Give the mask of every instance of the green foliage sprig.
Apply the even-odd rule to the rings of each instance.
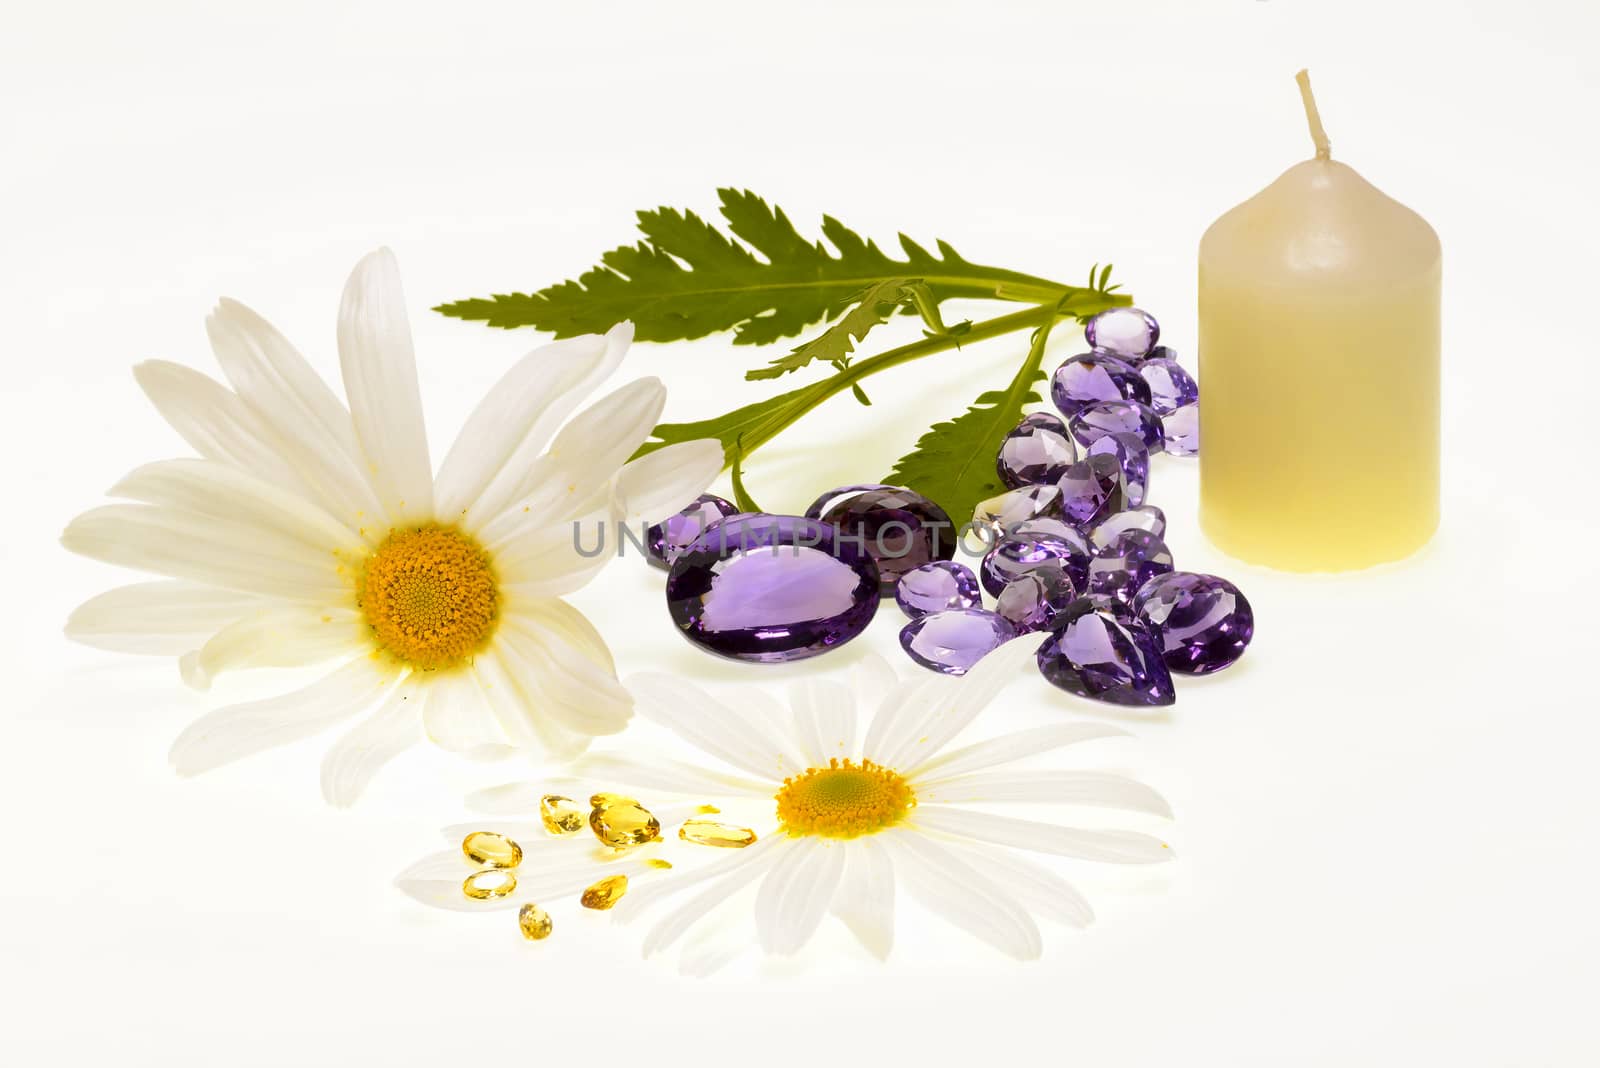
[[[602,254],[601,264],[572,279],[532,293],[510,293],[443,304],[437,312],[504,328],[530,326],[562,337],[603,331],[620,321],[633,320],[638,341],[675,341],[731,330],[735,344],[768,345],[824,321],[828,327],[767,364],[744,372],[748,380],[774,379],[821,364],[833,369],[822,379],[705,420],[659,424],[640,454],[676,442],[714,436],[722,442],[729,464],[745,464],[752,453],[806,413],[846,388],[868,405],[861,381],[882,370],[962,345],[1025,330],[1033,331],[1027,357],[1006,389],[983,392],[966,411],[931,428],[884,480],[909,487],[939,503],[959,523],[969,518],[977,502],[1000,491],[992,463],[999,441],[1037,397],[1045,340],[1061,318],[1084,320],[1106,309],[1132,303],[1110,283],[1110,266],[1094,268],[1081,288],[969,261],[943,240],[931,252],[902,234],[898,259],[828,215],[822,219],[823,242],[804,239],[781,209],[747,191],[721,189],[720,211],[731,238],[691,211],[663,208],[637,213],[642,240]],[[924,338],[860,360],[856,350],[873,329],[898,312],[921,316]],[[945,325],[940,305],[953,297],[1022,302],[1026,308],[986,320]]]

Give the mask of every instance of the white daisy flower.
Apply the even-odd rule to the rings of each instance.
[[[586,618],[559,598],[582,587],[612,554],[581,555],[574,544],[573,523],[659,521],[701,493],[723,464],[717,441],[690,442],[627,461],[658,421],[666,391],[654,377],[632,382],[577,410],[618,367],[632,337],[632,325],[542,346],[513,367],[473,412],[435,475],[431,465],[410,332],[395,257],[384,249],[358,263],[343,293],[337,336],[348,409],[282,335],[247,307],[224,299],[207,321],[208,335],[230,387],[186,367],[158,360],[138,365],[135,376],[157,409],[200,456],[140,466],[109,492],[128,501],[97,508],[74,519],[62,537],[68,550],[167,577],[111,590],[76,609],[66,627],[69,637],[110,650],[179,656],[184,679],[200,689],[228,669],[340,662],[318,682],[283,696],[217,709],[189,727],[172,749],[179,773],[196,773],[367,714],[325,756],[321,788],[333,804],[351,804],[382,764],[424,736],[448,749],[485,757],[525,746],[568,759],[596,736],[622,730],[633,709],[604,642]]]
[[[679,869],[639,885],[615,909],[624,918],[696,887],[643,940],[646,955],[666,950],[735,893],[754,884],[757,940],[768,954],[791,955],[805,945],[829,912],[838,917],[869,951],[883,959],[891,951],[896,888],[945,919],[1017,959],[1035,959],[1042,950],[1036,915],[1079,927],[1093,919],[1089,903],[1054,871],[1022,855],[1029,852],[1121,864],[1170,861],[1173,851],[1159,838],[1125,829],[1089,829],[984,811],[972,805],[1096,806],[1170,817],[1170,807],[1153,789],[1133,779],[1099,771],[1023,769],[1007,765],[1074,743],[1125,734],[1109,724],[1078,722],[1026,729],[953,749],[949,746],[1009,681],[1029,675],[1030,642],[1010,642],[958,680],[935,676],[900,681],[879,658],[864,663],[858,688],[877,709],[858,739],[856,693],[839,681],[812,678],[795,687],[789,710],[759,692],[741,692],[736,701],[720,701],[679,677],[630,677],[641,713],[727,766],[719,770],[661,757],[645,760],[592,752],[571,769],[585,779],[713,800],[770,799],[776,819],[756,843],[696,870]],[[531,805],[537,792],[520,783],[475,794],[476,806],[502,812]]]

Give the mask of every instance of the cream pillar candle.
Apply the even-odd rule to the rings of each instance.
[[[1199,259],[1199,358],[1201,393],[1201,525],[1214,544],[1242,560],[1294,571],[1348,570],[1405,557],[1429,540],[1438,522],[1441,249],[1436,233],[1421,217],[1381,192],[1332,155],[1304,70],[1298,76],[1317,154],[1217,220],[1202,237]]]

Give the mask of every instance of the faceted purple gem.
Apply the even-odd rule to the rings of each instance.
[[[1092,555],[1094,551],[1088,539],[1076,528],[1060,519],[1043,517],[1022,522],[1010,529],[1007,533],[1020,536],[1033,536],[1046,535],[1062,539],[1078,550],[1086,557]]]
[[[1050,412],[1041,411],[1025,415],[1018,425],[1018,430],[1023,426],[1030,426],[1038,428],[1052,430],[1065,436],[1068,432],[1064,420]]]
[[[1018,488],[1025,485],[1054,483],[1077,458],[1077,448],[1064,427],[1059,431],[1024,420],[1003,439],[997,455],[996,470],[1001,482],[1009,488]]]
[[[1216,576],[1175,571],[1155,578],[1138,591],[1133,602],[1138,613],[1155,635],[1169,669],[1188,674],[1205,674],[1221,670],[1238,660],[1253,637],[1254,623],[1251,605],[1233,584]]]
[[[1105,401],[1129,399],[1146,402],[1150,400],[1149,386],[1131,363],[1111,353],[1091,352],[1069,358],[1056,369],[1051,380],[1051,397],[1058,409],[1069,417],[1091,405]]]
[[[897,586],[895,598],[898,605],[908,618],[915,619],[933,612],[982,606],[982,596],[977,577],[966,565],[952,561],[935,561],[910,570],[901,577]]]
[[[826,511],[846,498],[855,496],[866,491],[893,489],[897,488],[884,484],[856,484],[836,488],[826,492],[817,498],[804,512],[804,517],[819,520]]]
[[[1053,621],[1077,596],[1068,568],[1060,562],[1044,562],[1009,582],[996,597],[995,611],[1022,631],[1035,631],[1048,629]]]
[[[1038,648],[1037,663],[1046,680],[1070,693],[1114,704],[1149,707],[1171,705],[1176,700],[1173,682],[1154,637],[1141,623],[1119,620],[1113,613],[1097,610],[1091,601],[1079,598],[1056,620],[1052,635]]]
[[[866,490],[833,502],[822,515],[822,521],[838,526],[844,540],[856,539],[873,558],[879,569],[883,594],[892,596],[901,575],[912,569],[935,560],[948,560],[954,556],[957,540],[957,530],[946,513],[934,502],[904,487],[885,487]]]
[[[1129,505],[1127,487],[1121,466],[1115,457],[1102,454],[1087,457],[1070,467],[1058,484],[1062,493],[1063,517],[1081,530],[1091,529],[1110,515],[1125,510]]]
[[[1088,556],[1077,546],[1064,539],[1048,535],[1013,535],[1002,537],[984,557],[980,570],[982,586],[996,598],[1011,581],[1046,562],[1061,563],[1073,578],[1075,588],[1082,586],[1088,563]]]
[[[900,642],[910,657],[919,664],[950,675],[963,675],[985,656],[1020,633],[1008,619],[980,608],[966,608],[936,612],[912,620],[900,631]]]
[[[1150,579],[1173,571],[1173,557],[1162,539],[1145,530],[1129,529],[1116,536],[1110,544],[1088,562],[1088,590],[1092,594],[1131,604],[1135,595]]]
[[[1039,517],[1057,517],[1061,515],[1061,492],[1057,485],[1031,485],[1012,490],[981,502],[975,508],[973,519],[974,524],[987,530],[996,538],[1008,532],[1018,524]]]
[[[1144,359],[1147,360],[1162,359],[1171,360],[1177,363],[1178,357],[1177,351],[1165,345],[1158,345],[1153,347]]]
[[[818,655],[859,635],[871,621],[879,604],[879,573],[871,557],[857,543],[839,537],[834,526],[801,517],[751,514],[733,517],[716,524],[678,554],[667,577],[666,598],[672,620],[691,642],[710,652],[733,659],[756,662],[784,662]]]
[[[1193,456],[1198,454],[1200,447],[1200,414],[1198,404],[1189,404],[1172,411],[1161,418],[1165,440],[1165,450],[1173,456]]]
[[[664,570],[669,568],[678,553],[696,539],[704,530],[728,517],[738,513],[738,509],[733,503],[715,495],[703,494],[691,505],[660,523],[648,528],[646,542],[647,558],[652,565]]]
[[[1081,597],[1077,600],[1087,607],[1082,610],[1093,610],[1108,614],[1122,623],[1134,623],[1144,626],[1143,622],[1129,603],[1105,595],[1089,593]]]
[[[1150,451],[1138,434],[1112,433],[1099,438],[1085,449],[1085,456],[1110,455],[1116,458],[1121,469],[1126,487],[1127,502],[1129,507],[1140,507],[1148,495]]]
[[[1091,445],[1101,437],[1111,433],[1129,433],[1138,435],[1151,452],[1161,451],[1163,437],[1163,427],[1160,416],[1147,404],[1131,400],[1104,401],[1083,409],[1071,418],[1069,426],[1074,437],[1085,446]]]
[[[1163,511],[1158,506],[1146,505],[1127,509],[1109,516],[1094,528],[1090,536],[1091,543],[1097,549],[1104,549],[1120,534],[1128,530],[1144,530],[1159,538],[1164,536],[1166,529],[1166,519]]]
[[[1085,326],[1085,338],[1091,347],[1104,350],[1125,359],[1139,359],[1151,352],[1160,335],[1159,323],[1144,310],[1132,307],[1122,307],[1107,310],[1093,317]]]
[[[1198,400],[1199,390],[1197,383],[1176,361],[1169,358],[1151,357],[1138,364],[1138,372],[1148,385],[1151,396],[1150,405],[1158,413],[1165,414],[1185,405],[1191,404]]]

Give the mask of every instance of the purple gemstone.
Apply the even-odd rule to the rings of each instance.
[[[1048,629],[1053,621],[1076,599],[1076,590],[1067,567],[1059,562],[1044,562],[1009,582],[997,596],[995,611],[1022,631],[1035,631]]]
[[[1151,352],[1161,333],[1156,319],[1139,308],[1123,307],[1108,310],[1093,317],[1085,326],[1085,337],[1091,347],[1104,350],[1125,359],[1139,359]]]
[[[1077,448],[1063,426],[1060,431],[1032,423],[1025,419],[1003,439],[997,455],[996,470],[1001,482],[1009,488],[1018,488],[1025,485],[1054,483],[1077,458]]]
[[[1127,503],[1130,508],[1141,506],[1147,497],[1149,480],[1150,451],[1138,434],[1112,433],[1099,438],[1085,450],[1085,456],[1106,455],[1115,456],[1122,472],[1126,489]]]
[[[1093,610],[1108,614],[1121,623],[1145,625],[1130,604],[1109,596],[1090,593],[1083,596],[1078,599],[1085,607],[1083,611]]]
[[[1005,618],[980,608],[967,608],[937,612],[912,620],[900,631],[900,643],[912,659],[922,665],[949,675],[963,675],[985,656],[1018,635],[1017,629]]]
[[[1163,438],[1163,428],[1160,416],[1146,404],[1137,401],[1121,400],[1102,402],[1083,409],[1071,418],[1069,425],[1073,436],[1085,446],[1091,445],[1101,437],[1111,433],[1129,433],[1138,435],[1151,452],[1160,451]]]
[[[836,524],[845,540],[858,539],[878,565],[884,595],[892,595],[901,575],[912,569],[935,560],[948,560],[954,556],[957,531],[947,514],[934,502],[904,487],[886,487],[866,490],[833,502],[822,515],[822,522]]]
[[[1120,534],[1128,530],[1144,530],[1159,538],[1164,536],[1166,529],[1165,513],[1157,506],[1147,505],[1128,509],[1109,516],[1093,529],[1090,540],[1096,549],[1104,549]]]
[[[1152,357],[1140,362],[1138,372],[1148,385],[1151,396],[1150,405],[1157,413],[1164,414],[1197,401],[1199,394],[1198,384],[1176,361],[1169,358]]]
[[[893,489],[898,488],[884,484],[856,484],[836,488],[821,495],[804,511],[804,517],[812,519],[820,519],[825,512],[845,499],[867,491]]]
[[[1153,347],[1144,359],[1148,360],[1163,359],[1178,362],[1178,355],[1175,349],[1162,345],[1158,345]]]
[[[1018,429],[1024,426],[1050,430],[1063,435],[1067,435],[1067,428],[1065,422],[1058,416],[1049,412],[1041,411],[1025,415],[1018,425]]]
[[[908,618],[915,619],[930,613],[954,609],[981,607],[982,597],[977,577],[966,565],[952,561],[936,561],[913,569],[902,576],[896,588],[896,602]]]
[[[1198,404],[1188,404],[1173,411],[1162,417],[1163,432],[1165,437],[1165,450],[1173,456],[1193,456],[1198,454],[1200,447],[1200,414]]]
[[[1173,556],[1159,537],[1145,530],[1129,529],[1116,536],[1109,545],[1088,562],[1088,589],[1091,594],[1131,603],[1135,595],[1150,579],[1173,571]]]
[[[1163,706],[1175,703],[1173,681],[1151,633],[1140,623],[1120,620],[1111,613],[1097,610],[1091,602],[1079,598],[1056,620],[1054,633],[1038,649],[1037,660],[1041,673],[1054,685],[1071,693],[1114,704],[1137,706]]]
[[[1137,592],[1134,602],[1136,610],[1156,636],[1168,668],[1188,674],[1205,674],[1221,670],[1239,659],[1253,636],[1254,623],[1251,605],[1232,583],[1215,576],[1175,571],[1155,578]]]
[[[647,558],[652,565],[664,570],[669,568],[678,553],[696,539],[704,530],[728,517],[738,513],[738,509],[733,503],[714,495],[704,494],[688,507],[660,523],[649,528],[646,541]]]
[[[1073,465],[1058,483],[1062,493],[1063,517],[1081,530],[1091,529],[1110,515],[1125,510],[1129,505],[1127,487],[1121,466],[1115,457],[1103,454],[1089,457]]]
[[[1005,533],[1021,536],[1031,536],[1048,535],[1065,541],[1087,557],[1094,552],[1088,540],[1079,530],[1062,520],[1053,518],[1037,518],[1018,524]]]
[[[785,662],[819,654],[857,637],[871,621],[879,604],[879,573],[871,557],[856,543],[840,537],[833,526],[801,517],[753,514],[724,519],[679,553],[669,572],[665,595],[672,620],[691,642],[708,651],[732,659],[757,662]]]
[[[1013,535],[1002,537],[984,557],[980,570],[982,586],[996,598],[1011,581],[1046,562],[1057,562],[1065,566],[1077,587],[1081,587],[1089,557],[1075,545],[1064,539],[1046,535]]]
[[[1055,517],[1061,515],[1061,491],[1056,485],[1031,485],[1012,490],[981,502],[975,508],[973,524],[987,530],[997,538],[1008,532],[1018,524],[1039,517]]]
[[[1132,364],[1113,354],[1102,352],[1091,352],[1069,358],[1058,367],[1051,378],[1051,397],[1058,409],[1069,418],[1088,406],[1105,401],[1129,399],[1149,402],[1150,388]]]

